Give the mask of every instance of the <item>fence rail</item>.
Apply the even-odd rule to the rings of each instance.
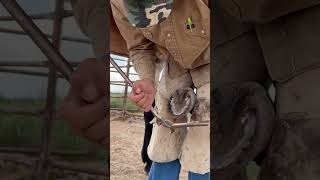
[[[46,13],[42,13],[32,14],[28,15],[34,20],[43,20],[41,19],[46,20],[53,19],[55,14],[55,12],[48,12]],[[15,19],[11,16],[0,16],[0,21],[15,21]],[[63,13],[63,17],[65,18],[70,17],[74,16],[73,15],[72,11],[68,10],[64,10]]]
[[[0,66],[6,66],[23,67],[48,67],[49,65],[49,61],[45,60],[42,60],[38,61],[2,61],[0,62]],[[68,62],[74,67],[76,66],[80,63],[78,62]]]
[[[6,33],[18,35],[28,35],[27,33],[21,30],[6,28],[1,27],[0,30],[1,33]],[[90,43],[89,40],[75,37],[66,36],[62,36],[61,39],[61,40],[73,42],[82,43],[86,43],[86,44]],[[52,39],[53,37],[54,36],[50,34],[46,34],[45,32],[45,34],[47,38]]]
[[[128,115],[128,110],[130,110],[131,109],[127,109],[127,105],[128,101],[127,102],[128,95],[129,85],[126,81],[122,80],[112,80],[111,82],[110,80],[110,85],[119,86],[123,86],[124,88],[124,95],[119,97],[120,96],[112,96],[109,98],[119,99],[123,99],[122,106],[122,108],[111,108],[111,110],[121,110],[122,112],[122,117],[124,118],[127,113]],[[139,74],[130,72],[130,69],[134,66],[132,65],[131,64],[130,59],[124,60],[126,59],[121,59],[113,57],[113,59],[116,61],[125,62],[128,64],[124,65],[120,65],[119,67],[126,70],[124,70],[124,71],[127,76],[136,76]],[[110,68],[110,72],[119,74],[112,65]],[[136,81],[132,81],[133,83]]]
[[[39,149],[28,148],[0,147],[0,160],[10,161],[36,167],[37,171],[36,175],[38,180],[48,180],[48,172],[50,167],[91,174],[102,176],[106,176],[109,169],[108,167],[98,167],[92,168],[82,165],[82,166],[69,162],[53,158],[53,155],[62,155],[83,156],[84,152],[63,152],[51,151],[49,145],[52,132],[53,121],[57,118],[55,106],[57,78],[63,78],[61,74],[57,72],[57,69],[48,61],[21,61],[17,62],[3,61],[0,64],[0,72],[20,74],[34,76],[48,77],[47,95],[46,104],[43,109],[10,107],[0,107],[0,113],[18,114],[28,116],[37,116],[41,117],[43,121],[41,145]],[[47,39],[52,39],[52,44],[57,52],[60,48],[61,40],[79,43],[90,43],[88,39],[66,36],[62,36],[62,23],[64,18],[71,17],[73,16],[72,11],[64,10],[65,0],[55,0],[55,10],[51,12],[36,14],[32,14],[27,16],[33,20],[45,19],[53,21],[53,29],[52,34],[44,34]],[[24,35],[31,36],[23,30],[0,27],[0,33],[6,33],[16,35]],[[39,67],[48,69],[48,72],[43,72],[16,68],[18,67]],[[5,21],[17,21],[16,17],[10,16],[0,16],[0,22]],[[8,11],[10,9],[4,4],[14,3],[9,0],[2,0],[1,2]],[[71,63],[73,67],[77,66],[79,62]],[[28,156],[31,154],[36,154],[39,156]],[[41,49],[41,44],[37,46]]]

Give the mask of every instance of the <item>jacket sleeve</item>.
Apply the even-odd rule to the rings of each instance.
[[[271,21],[279,17],[307,8],[315,6],[320,4],[320,0],[214,0],[214,6],[218,6],[222,8],[230,14],[240,20],[244,22],[263,23]]]
[[[108,37],[109,33],[108,28],[109,21],[107,1],[105,0],[71,0],[72,9],[76,22],[80,28],[83,33],[88,36],[92,44],[95,54],[98,58],[102,56],[108,52],[109,46]]]
[[[129,57],[132,62],[135,69],[139,75],[140,79],[149,79],[154,81],[155,77],[155,64],[156,60],[155,51],[155,44],[147,39],[146,39],[141,30],[137,28],[132,26],[128,21],[124,13],[121,9],[120,5],[114,3],[119,3],[118,0],[115,0],[116,2],[111,1],[111,7],[114,19],[121,34],[125,40],[127,45],[127,49],[129,50]]]

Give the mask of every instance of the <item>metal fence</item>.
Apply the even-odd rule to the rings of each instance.
[[[55,168],[92,174],[102,176],[106,176],[107,174],[108,167],[100,167],[90,168],[86,166],[82,166],[69,162],[60,160],[54,157],[54,155],[77,155],[84,156],[79,152],[51,152],[49,148],[50,139],[52,132],[53,121],[58,117],[55,109],[57,78],[63,78],[62,74],[58,73],[56,68],[50,61],[18,62],[6,62],[2,61],[0,64],[0,72],[13,73],[36,76],[41,76],[48,77],[46,103],[45,107],[41,109],[36,109],[28,107],[21,108],[7,107],[0,107],[0,113],[9,113],[30,116],[38,116],[43,119],[41,146],[39,149],[27,148],[3,147],[0,148],[0,160],[9,161],[26,165],[33,166],[36,168],[36,177],[40,180],[47,180],[50,167],[51,168]],[[32,14],[28,16],[33,20],[40,19],[53,20],[53,30],[52,34],[45,34],[46,38],[52,39],[52,44],[57,51],[60,49],[61,40],[79,43],[89,43],[88,39],[74,38],[75,37],[62,36],[62,23],[64,18],[72,16],[72,12],[70,11],[64,10],[64,0],[55,0],[55,8],[54,12],[38,14]],[[21,35],[30,35],[24,31],[6,28],[0,28],[0,32]],[[18,69],[15,67],[38,67],[47,68],[49,72],[44,72]],[[0,16],[0,21],[15,21],[16,19],[10,16]],[[127,85],[120,82],[110,82],[112,83],[126,86],[125,97],[127,93]],[[35,152],[39,156],[28,156],[28,154],[34,154]],[[130,65],[128,61],[127,72],[129,72]],[[73,67],[78,65],[76,63],[71,63]],[[126,104],[126,98],[124,98],[124,104]]]
[[[123,96],[110,96],[111,100],[113,98],[118,99],[122,99],[122,107],[120,108],[116,108],[114,107],[109,109],[114,110],[118,110],[122,111],[122,117],[126,117],[124,116],[129,113],[127,112],[134,109],[127,109],[127,105],[128,101],[127,101],[129,90],[129,86],[127,82],[123,80],[122,81],[118,81],[112,80],[114,81],[110,81],[110,85],[119,86],[124,86],[124,91]],[[117,58],[113,58],[115,61],[126,62],[126,65],[118,67],[126,69],[124,71],[128,77],[133,76],[138,76],[138,74],[136,73],[130,72],[131,67],[132,69],[132,63],[131,65],[130,59],[126,60]],[[110,68],[110,72],[118,73],[112,65]],[[110,78],[112,78],[111,76]]]

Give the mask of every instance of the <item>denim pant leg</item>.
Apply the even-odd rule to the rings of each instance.
[[[188,180],[210,180],[210,172],[204,174],[200,174],[194,173],[189,171],[188,176]]]
[[[176,161],[173,161],[165,163],[161,163],[153,162],[151,168],[148,178],[148,180],[179,180],[179,176],[181,167],[179,160],[174,160]]]

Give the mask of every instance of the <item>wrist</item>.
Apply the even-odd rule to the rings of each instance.
[[[155,73],[153,72],[138,72],[140,80],[151,80],[154,84],[155,80]]]
[[[155,82],[154,84],[154,79],[146,78],[140,80],[144,81],[148,81],[152,83],[154,86]]]

